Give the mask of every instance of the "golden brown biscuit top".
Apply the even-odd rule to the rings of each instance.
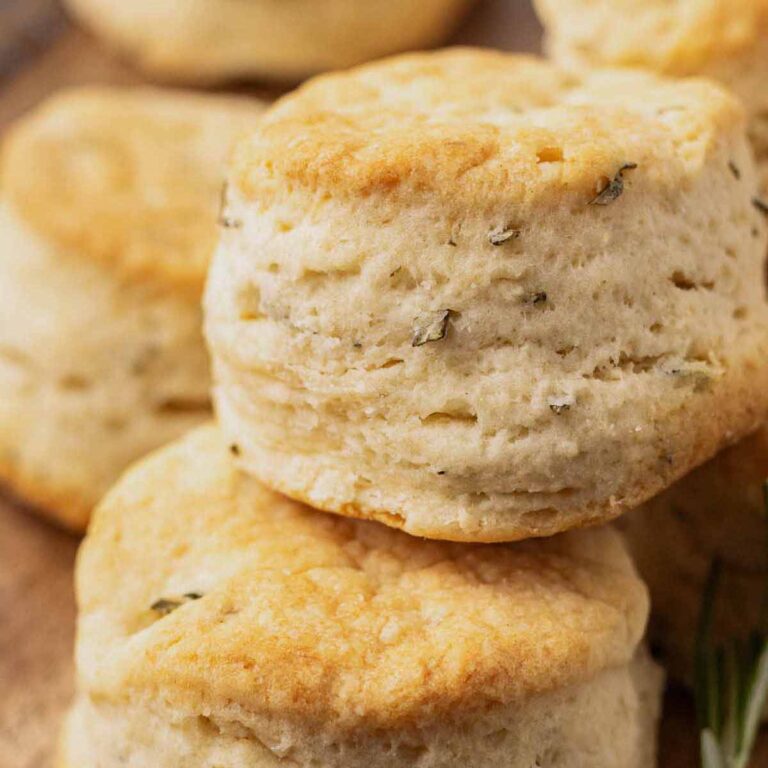
[[[262,110],[258,102],[150,89],[113,89],[93,87],[70,90],[52,98],[13,127],[4,141],[0,182],[3,197],[29,225],[59,246],[112,266],[128,276],[162,279],[200,290],[217,234],[216,222],[227,157],[235,137],[251,126]]]
[[[568,39],[568,45],[587,61],[624,66],[650,66],[655,69],[678,75],[696,74],[712,60],[725,60],[750,50],[760,41],[768,37],[768,0],[637,0],[535,0],[546,26]]]
[[[87,691],[113,699],[162,693],[163,699],[192,708],[241,707],[255,716],[337,724],[341,728],[403,726],[468,709],[518,701],[537,693],[588,679],[599,670],[629,661],[643,632],[647,610],[646,590],[634,572],[618,535],[610,529],[594,529],[513,545],[463,545],[420,540],[380,525],[325,515],[274,493],[236,471],[231,453],[217,429],[206,426],[132,469],[102,503],[80,556],[77,581],[81,614],[79,637],[80,673]]]
[[[428,191],[465,206],[502,201],[526,204],[546,197],[562,202],[564,192],[582,195],[587,203],[626,163],[636,163],[640,170],[632,176],[673,190],[704,164],[723,136],[739,137],[743,129],[744,113],[734,98],[712,83],[696,80],[681,82],[633,71],[610,71],[575,77],[538,58],[468,49],[451,49],[443,52],[402,56],[342,73],[317,78],[278,102],[253,134],[239,143],[235,153],[233,179],[244,195],[264,206],[298,185],[308,191],[361,197],[378,192],[394,194],[407,188],[412,197]]]

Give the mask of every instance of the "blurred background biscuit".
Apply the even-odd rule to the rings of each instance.
[[[264,78],[282,80],[297,80],[320,71],[341,68],[400,51],[431,46],[445,40],[470,4],[470,0],[271,0],[136,0],[128,3],[112,0],[66,0],[73,15],[151,74],[183,81],[212,81],[236,78]]]
[[[79,559],[78,697],[65,734],[63,764],[72,768],[215,766],[230,768],[286,765],[332,768],[458,768],[462,766],[605,768],[651,768],[655,763],[655,727],[662,675],[640,648],[648,607],[645,587],[637,577],[619,536],[610,527],[495,548],[420,541],[380,525],[325,515],[272,492],[236,470],[232,447],[209,425],[157,453],[129,471],[99,507]]]
[[[714,78],[725,84],[743,99],[751,119],[751,130],[759,159],[764,165],[764,190],[768,191],[768,42],[768,0],[684,0],[672,3],[662,0],[534,0],[546,29],[545,46],[553,57],[563,65],[577,68],[615,66],[642,67],[677,76],[700,75]]]
[[[68,91],[50,100],[14,125],[4,141],[0,176],[0,476],[19,495],[70,528],[83,529],[92,506],[128,463],[209,416],[209,374],[201,332],[200,296],[210,254],[214,246],[225,159],[234,136],[257,120],[261,106],[249,101],[143,90],[91,88]]]
[[[757,183],[740,105],[710,81],[677,81],[625,70],[572,75],[540,59],[456,48],[435,54],[410,55],[315,80],[279,102],[235,152],[227,198],[227,221],[208,282],[206,326],[215,370],[214,398],[224,431],[239,448],[241,466],[272,487],[327,511],[375,519],[424,537],[472,541],[513,540],[603,522],[640,503],[757,426],[765,415],[768,396],[768,318],[763,278],[767,222],[755,203]]]
[[[623,518],[621,525],[640,571],[650,588],[653,608],[650,630],[651,640],[660,653],[664,665],[675,678],[692,684],[694,677],[694,651],[705,583],[716,560],[721,566],[721,583],[715,611],[717,638],[746,638],[765,620],[768,576],[768,525],[763,486],[768,476],[768,427],[763,428],[690,474],[666,491]]]

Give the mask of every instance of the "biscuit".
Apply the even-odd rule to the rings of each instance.
[[[768,96],[764,83],[768,75],[768,0],[685,0],[672,4],[661,0],[533,0],[545,29],[545,47],[556,60],[578,67],[596,67],[615,66],[648,68],[674,76],[704,75],[723,81],[741,95],[750,109],[768,110]]]
[[[668,80],[628,70],[572,76],[539,59],[471,50],[400,57],[344,74],[321,77],[279,102],[234,153],[226,204],[228,223],[213,261],[206,297],[206,331],[214,362],[214,399],[224,431],[240,450],[240,466],[271,487],[324,510],[375,519],[425,537],[471,541],[515,540],[605,521],[647,499],[760,423],[766,415],[768,317],[762,278],[767,220],[754,203],[757,182],[737,100],[710,82]]]
[[[208,260],[216,239],[216,220],[228,146],[260,113],[258,106],[242,101],[153,91],[92,89],[71,90],[50,100],[12,128],[4,143],[0,176],[0,477],[19,495],[70,528],[83,529],[93,505],[129,462],[210,417],[208,362],[201,331],[200,297]]]
[[[237,471],[230,447],[216,428],[207,425],[129,470],[98,508],[78,560],[78,695],[64,738],[64,765],[88,768],[129,765],[134,768],[310,766],[361,768],[478,766],[600,768],[652,768],[661,675],[640,647],[648,608],[646,590],[634,570],[619,536],[609,528],[569,533],[555,538],[494,547],[422,541],[374,523],[325,515],[279,495]]]
[[[155,75],[183,81],[205,81],[250,77],[284,80],[296,80],[323,70],[342,68],[395,52],[432,46],[446,38],[470,4],[470,0],[293,0],[287,2],[264,0],[134,0],[129,3],[112,0],[66,0],[73,15],[109,43],[132,59],[143,69]]]
[[[616,66],[642,67],[676,76],[699,75],[711,77],[724,83],[743,99],[756,131],[762,133],[763,141],[755,146],[764,164],[766,176],[764,190],[768,193],[768,142],[765,138],[768,111],[768,0],[714,0],[699,3],[694,0],[672,3],[660,0],[534,0],[546,30],[545,45],[552,57],[567,67],[593,67]]]
[[[651,637],[671,675],[689,683],[693,678],[695,640],[706,581],[714,559],[721,563],[722,583],[717,601],[716,626],[722,638],[739,638],[759,626],[768,582],[768,537],[762,486],[768,476],[768,427],[764,426],[758,432],[722,453],[652,500],[622,519],[622,527],[640,572],[648,584],[652,598]]]

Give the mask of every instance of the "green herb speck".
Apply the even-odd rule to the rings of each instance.
[[[161,598],[155,601],[150,607],[152,611],[163,617],[168,615],[183,605],[184,603],[200,599],[204,596],[200,593],[194,592],[189,592],[182,595],[181,598]]]
[[[623,164],[613,178],[589,203],[589,205],[605,206],[610,204],[619,198],[624,193],[624,180],[623,176],[626,171],[635,169],[638,167],[637,163],[632,162]]]

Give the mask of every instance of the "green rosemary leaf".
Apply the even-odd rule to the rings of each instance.
[[[721,737],[722,750],[726,755],[738,753],[741,740],[741,731],[744,696],[740,670],[742,666],[739,662],[737,643],[733,643],[725,646],[722,650],[722,682],[723,712],[728,713],[723,722]]]
[[[727,768],[724,762],[717,740],[711,730],[705,729],[701,734],[700,741],[700,745],[702,757],[702,768]]]
[[[713,641],[716,599],[721,579],[722,565],[716,560],[712,565],[704,590],[695,651],[695,687],[697,715],[700,731],[701,768],[748,768],[768,696],[768,637],[763,626],[745,639],[733,638],[717,646]],[[765,512],[768,517],[768,481],[763,486]]]
[[[712,631],[714,615],[715,598],[721,576],[722,565],[716,560],[711,566],[705,587],[695,649],[695,682],[697,715],[699,726],[702,731],[709,729],[719,738],[721,727],[719,685],[719,672],[716,653],[712,643]]]
[[[738,764],[746,767],[753,749],[762,716],[768,696],[768,639],[763,639],[761,648],[754,663],[754,673],[749,685],[746,690],[746,696],[743,727],[743,735],[740,747],[740,757],[742,762]]]

